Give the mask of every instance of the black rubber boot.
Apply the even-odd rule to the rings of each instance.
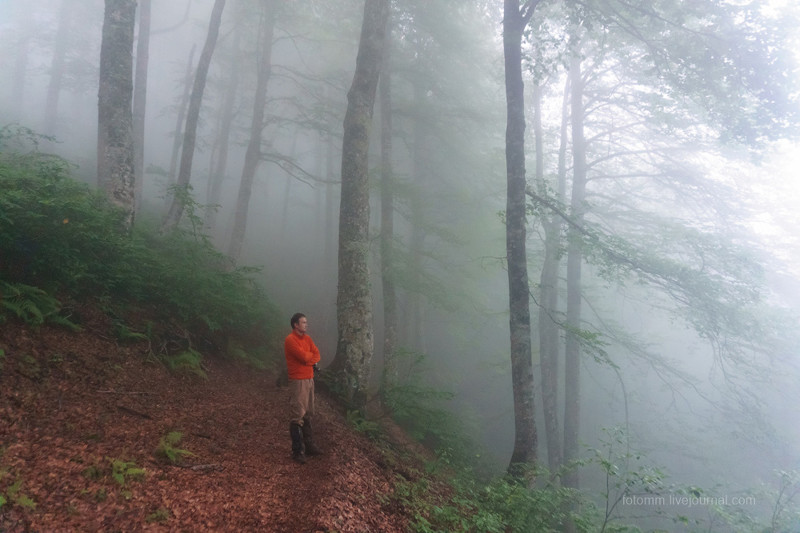
[[[292,459],[301,464],[305,464],[306,460],[303,450],[303,428],[298,424],[293,421],[290,425],[290,434],[292,442]]]
[[[305,450],[306,455],[311,456],[315,456],[320,455],[323,453],[315,444],[313,438],[313,431],[310,418],[304,418],[303,431],[302,431]]]

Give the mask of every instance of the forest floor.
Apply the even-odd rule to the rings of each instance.
[[[208,377],[173,373],[147,355],[147,345],[119,345],[110,337],[107,320],[99,315],[85,322],[81,333],[46,326],[37,330],[7,323],[0,327],[0,532],[141,531],[392,532],[408,531],[408,514],[392,495],[396,476],[411,477],[415,468],[409,463],[393,464],[373,441],[354,430],[339,407],[324,395],[319,393],[314,436],[325,453],[301,465],[291,460],[288,424],[286,415],[287,389],[276,384],[276,375],[241,364],[212,358],[203,363]],[[155,451],[171,432],[179,432],[181,440],[160,448],[184,459],[176,466]]]

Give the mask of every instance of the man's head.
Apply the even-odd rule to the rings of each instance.
[[[302,335],[306,333],[307,325],[307,320],[306,316],[302,313],[295,313],[291,318],[290,323],[293,330]]]

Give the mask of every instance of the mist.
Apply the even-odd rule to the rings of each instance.
[[[786,29],[797,9],[761,10],[756,36],[781,52],[781,65],[765,65],[752,49],[751,70],[739,79],[723,71],[719,86],[709,81],[728,65],[711,47],[703,53],[665,31],[659,42],[669,53],[649,67],[650,52],[610,19],[612,2],[591,3],[593,24],[580,25],[588,163],[581,295],[580,426],[581,489],[601,507],[646,470],[667,500],[621,499],[615,515],[644,529],[665,526],[655,514],[684,515],[710,528],[717,513],[737,509],[764,518],[773,513],[780,488],[790,477],[793,497],[800,481],[800,337],[800,235],[797,133],[798,38]],[[370,383],[377,390],[384,367],[380,196],[383,187],[392,186],[395,255],[390,270],[397,289],[399,381],[453,395],[430,406],[445,410],[475,444],[476,463],[488,475],[502,475],[513,452],[515,427],[509,354],[509,305],[506,240],[505,105],[501,2],[416,0],[395,5],[391,18],[392,183],[380,180],[380,108],[375,107],[371,136],[370,258],[375,344]],[[341,184],[342,126],[358,48],[363,1],[277,2],[260,160],[250,196],[244,243],[236,264],[260,267],[256,277],[284,316],[304,312],[326,367],[337,350],[337,242]],[[97,185],[97,93],[104,3],[97,0],[6,0],[0,4],[0,127],[16,123],[49,137],[39,149],[62,156],[75,165],[74,176]],[[551,204],[528,198],[527,249],[539,461],[547,465],[538,321],[551,320],[559,326],[560,358],[565,337],[576,329],[565,323],[569,222],[559,221],[557,307],[544,310],[540,292],[551,206],[570,211],[573,142],[563,129],[569,66],[569,17],[556,2],[538,6],[529,38],[523,42],[526,120],[526,163],[529,188]],[[263,19],[258,1],[228,0],[203,97],[190,185],[198,219],[219,250],[228,250],[252,117]],[[178,122],[208,28],[212,0],[152,2],[141,192],[136,206],[136,224],[159,223],[167,210],[183,125]],[[736,39],[736,28],[703,26],[703,14],[685,12],[685,27]],[[798,528],[797,501],[782,502],[786,531]],[[703,56],[707,85],[680,69]],[[714,499],[680,503],[689,486]],[[599,456],[619,465],[614,476],[595,461]],[[717,521],[714,531],[746,531]]]

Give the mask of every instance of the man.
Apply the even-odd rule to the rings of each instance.
[[[314,412],[314,372],[320,359],[320,353],[310,336],[306,334],[308,324],[306,316],[302,313],[296,313],[291,317],[290,324],[293,331],[286,337],[284,345],[288,373],[290,397],[290,434],[292,442],[292,458],[303,465],[306,461],[306,455],[311,456],[321,454],[321,450],[313,443],[313,433],[311,418]]]

